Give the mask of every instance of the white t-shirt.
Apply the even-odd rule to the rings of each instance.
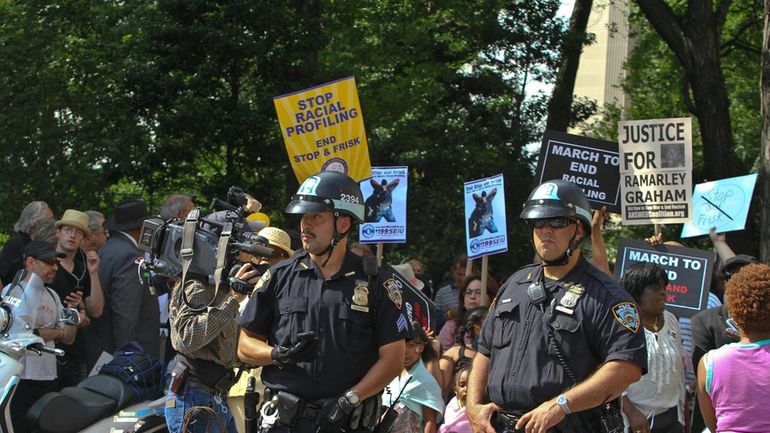
[[[36,274],[32,273],[30,277],[26,282],[20,282],[24,285],[23,294],[18,286],[11,293],[11,297],[19,297],[18,301],[11,301],[14,321],[22,320],[28,324],[32,330],[44,327],[64,327],[58,321],[61,316],[62,306],[59,296],[52,290],[44,286],[43,282]],[[54,355],[45,353],[40,356],[28,353],[20,359],[24,367],[22,379],[43,381],[44,380],[53,380],[57,378],[56,360]],[[46,341],[45,345],[51,348],[55,347],[54,341]],[[10,284],[3,289],[3,296],[7,295],[10,288]]]

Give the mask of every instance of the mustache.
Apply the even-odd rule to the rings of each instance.
[[[303,235],[315,237],[315,234],[311,231],[308,229],[304,229],[301,234]]]

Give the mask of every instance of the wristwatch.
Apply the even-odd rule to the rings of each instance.
[[[566,396],[562,394],[557,397],[556,401],[557,405],[561,408],[563,412],[567,415],[571,414],[571,411],[568,404],[568,400]]]
[[[360,399],[357,393],[351,389],[344,394],[344,396],[347,401],[351,406],[356,407],[360,404]]]

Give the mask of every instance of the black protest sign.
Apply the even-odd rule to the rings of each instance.
[[[582,188],[593,208],[597,209],[606,206],[609,212],[620,213],[620,182],[618,150],[617,143],[568,134],[562,132],[547,130],[544,135],[535,179],[538,184],[555,179],[561,179],[574,183]]]
[[[435,331],[437,326],[436,307],[432,300],[426,296],[423,292],[412,285],[397,271],[387,264],[383,266],[390,272],[392,272],[395,278],[396,287],[400,290],[403,298],[404,309],[407,314],[410,321],[415,321],[424,327],[428,327]]]
[[[646,242],[628,239],[622,239],[619,244],[617,260],[615,268],[615,276],[618,280],[629,266],[638,262],[649,262],[658,264],[668,273],[669,281],[666,292],[667,309],[678,316],[690,317],[707,308],[707,302],[716,255],[714,252],[669,245],[663,245],[653,246]]]

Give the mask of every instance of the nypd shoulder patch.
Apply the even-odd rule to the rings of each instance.
[[[621,302],[612,307],[612,312],[616,320],[627,329],[635,333],[640,329],[641,320],[636,305],[630,302]]]

